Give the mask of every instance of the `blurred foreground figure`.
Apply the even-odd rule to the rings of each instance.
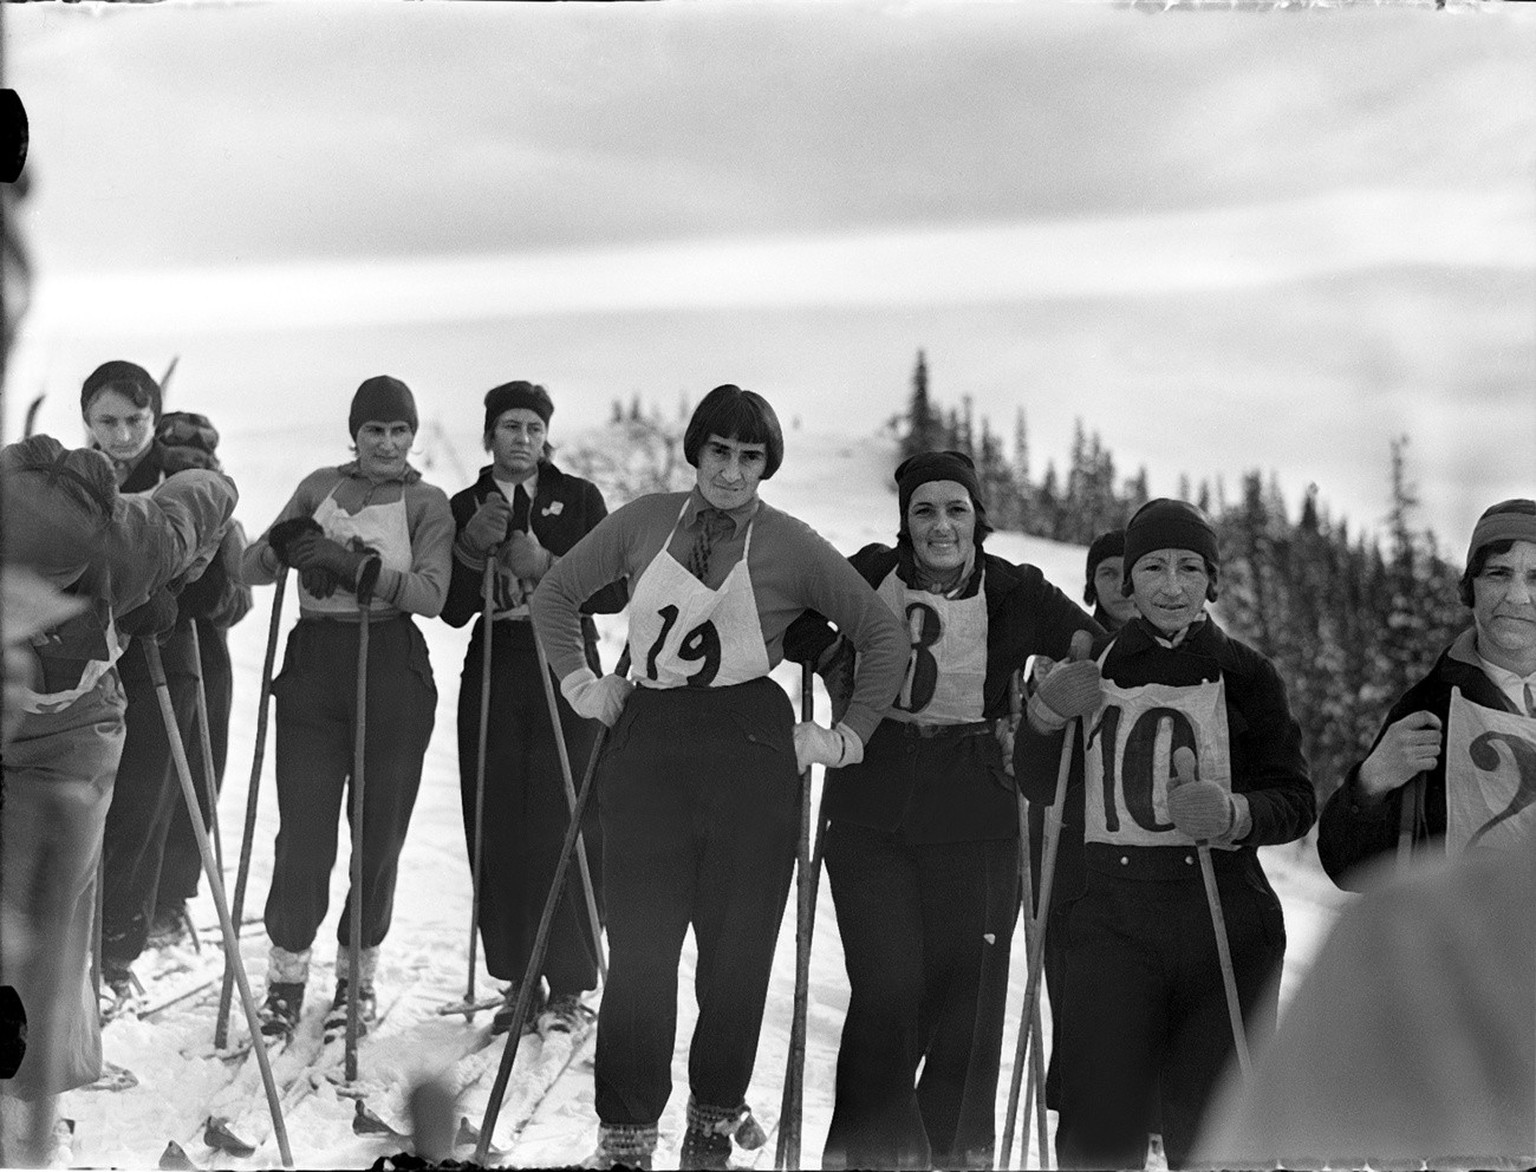
[[[89,976],[96,885],[105,819],[124,738],[124,695],[115,665],[131,633],[156,634],[166,614],[174,618],[173,584],[195,578],[213,557],[237,501],[233,483],[215,471],[191,471],[172,477],[149,494],[120,497],[110,462],[98,452],[65,450],[54,438],[40,435],[2,449],[4,559],[9,567],[23,567],[83,604],[79,612],[31,636],[19,653],[31,655],[30,684],[6,683],[5,803],[0,828],[0,981],[17,988],[29,1017],[28,1048],[14,1079],[1,1083],[0,1145],[8,1162],[25,1164],[52,1130],[53,1095],[94,1081],[102,1071],[96,1000]]]
[[[1429,1168],[1525,1168],[1536,1165],[1536,858],[1529,839],[1523,852],[1477,851],[1373,891],[1344,911],[1287,1011],[1271,1046],[1259,1055],[1249,1085],[1231,1084],[1210,1117],[1195,1163],[1226,1168],[1318,1167]]]

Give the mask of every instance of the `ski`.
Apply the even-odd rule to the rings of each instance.
[[[513,1068],[502,1110],[498,1117],[489,1152],[492,1159],[499,1161],[507,1158],[549,1094],[568,1070],[576,1064],[595,1037],[595,1021],[588,1021],[575,1031],[550,1031],[545,1034],[525,1035]],[[463,1112],[456,1141],[457,1146],[474,1148],[479,1142],[478,1121],[483,1120],[488,1103],[490,1087],[481,1088],[478,1082],[469,1087],[460,1104]],[[498,1051],[495,1061],[486,1063],[486,1070],[494,1071],[500,1060]]]

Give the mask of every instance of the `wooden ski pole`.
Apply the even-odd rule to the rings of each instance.
[[[590,798],[594,779],[608,731],[606,726],[599,729],[564,839],[549,893],[546,900],[508,1029],[508,1043],[502,1054],[472,1159],[477,1166],[487,1166],[494,1129],[518,1051],[522,1028],[531,1004],[532,991],[542,968],[554,911],[563,892],[583,813]],[[629,670],[630,657],[627,645],[614,672],[623,678]]]
[[[472,861],[472,908],[469,928],[468,971],[464,1003],[466,1020],[472,1020],[475,1011],[475,990],[478,955],[478,929],[482,884],[482,862],[484,846],[484,817],[492,663],[494,592],[496,563],[493,549],[486,553],[482,577],[482,614],[481,618],[482,652],[477,738],[477,762],[474,829],[474,855]]]
[[[574,818],[577,804],[577,794],[567,746],[563,734],[563,724],[555,691],[555,683],[542,642],[534,631],[534,643],[562,775],[569,810]],[[584,836],[578,827],[576,842],[576,856],[592,938],[593,953],[603,984],[607,979],[607,961],[602,939],[602,924],[597,905]],[[525,593],[531,594],[533,583],[524,583]]]
[[[352,828],[350,860],[348,994],[345,1052],[345,1080],[349,1083],[356,1081],[358,1071],[358,1045],[360,1037],[360,988],[363,914],[362,863],[364,836],[367,676],[370,624],[371,582],[358,584],[357,595],[359,623],[354,751],[351,802]]]
[[[1003,1138],[998,1154],[1005,1168],[1011,1158],[1014,1130],[1029,1038],[1025,1024],[1031,1020],[1037,1008],[1043,970],[1045,938],[1051,904],[1054,876],[1072,757],[1081,719],[1072,719],[1066,726],[1060,758],[1054,800],[1047,814],[1039,902],[1040,914],[1037,918],[1037,930],[1028,947],[1029,967],[1020,1022],[1019,1038],[1010,1083]],[[1069,660],[1076,660],[1086,656],[1092,638],[1081,630],[1073,634]]]
[[[159,646],[152,638],[142,640],[152,682],[155,688],[168,740],[211,894],[218,914],[226,956],[226,970],[234,973],[268,1103],[283,1165],[292,1168],[294,1164],[268,1054],[261,1041],[260,1024],[239,949],[239,938],[227,906],[221,873],[216,868],[209,837],[201,821],[195,787],[171,699]]]
[[[252,766],[248,788],[244,827],[233,900],[232,914],[237,926],[241,923],[252,852],[260,784],[268,726],[270,701],[283,598],[289,570],[285,565],[280,568],[275,583],[267,644],[262,673]],[[228,1044],[228,1027],[234,978],[232,969],[226,967],[216,1022],[214,1044],[216,1049],[223,1050]]]
[[[1399,872],[1405,872],[1411,865],[1414,839],[1424,792],[1424,773],[1419,772],[1402,787],[1398,835],[1396,847],[1395,864]]]
[[[1024,1097],[1024,1115],[1020,1130],[1021,1142],[1027,1142],[1032,1107],[1036,1112],[1038,1123],[1038,1147],[1042,1167],[1050,1168],[1049,1160],[1044,1080],[1043,1029],[1038,999],[1028,1023],[1030,1034],[1030,1065]],[[1021,790],[1016,789],[1019,835],[1019,865],[1021,896],[1021,917],[1028,957],[1033,936],[1040,931],[1033,896],[1033,879],[1029,853],[1030,814],[1028,802]],[[1020,673],[1015,671],[1010,678],[1010,718],[1014,735],[1023,713]],[[1005,772],[1012,778],[1014,771],[1011,753],[1004,763]]]
[[[813,866],[811,831],[812,772],[809,765],[801,772],[800,801],[800,829],[796,869],[797,877],[796,973],[789,1049],[779,1123],[775,1168],[796,1169],[801,1166],[801,1137],[805,1056],[807,1036],[808,991],[815,908],[817,875]],[[809,664],[803,664],[801,684],[801,720],[810,721],[814,716],[813,670]]]
[[[224,874],[224,861],[217,806],[219,796],[216,781],[211,739],[212,735],[204,676],[202,666],[200,633],[195,618],[190,624],[192,654],[195,666],[196,708],[199,730],[200,752],[203,771],[205,796],[208,802],[208,817],[215,857],[221,876]]]
[[[1197,840],[1196,848],[1212,922],[1232,1033],[1242,1074],[1246,1080],[1251,1074],[1251,1064],[1228,938],[1208,840]],[[1174,773],[1181,784],[1196,779],[1197,761],[1194,752],[1185,745],[1174,751]]]

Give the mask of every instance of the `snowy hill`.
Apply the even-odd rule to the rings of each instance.
[[[381,998],[406,993],[372,1047],[363,1051],[363,1078],[381,1074],[368,1063],[408,1073],[428,1073],[465,1035],[463,1021],[436,1017],[431,1007],[463,996],[471,898],[470,875],[463,838],[454,729],[458,677],[468,633],[433,621],[420,623],[429,644],[438,689],[437,722],[401,870],[393,927],[383,949],[379,978]],[[156,1024],[120,1022],[105,1031],[106,1057],[135,1071],[142,1083],[117,1093],[75,1092],[63,1097],[63,1113],[77,1121],[72,1160],[79,1166],[154,1167],[170,1138],[181,1142],[199,1165],[270,1168],[279,1162],[270,1138],[246,1160],[212,1155],[195,1142],[210,1102],[229,1079],[229,1071],[206,1053],[212,1032],[211,1009],[204,1007],[165,1014]],[[817,435],[796,429],[786,436],[786,463],[764,489],[766,500],[804,519],[847,553],[872,540],[894,540],[893,448],[888,437]],[[238,514],[252,535],[264,530],[303,474],[319,465],[348,458],[340,420],[322,438],[292,420],[275,415],[266,426],[226,432],[220,451],[244,492]],[[835,1061],[847,990],[832,901],[821,885],[813,960],[802,1160],[815,1167],[830,1117]],[[228,770],[220,816],[231,888],[252,756],[257,696],[273,591],[259,588],[254,611],[229,634],[236,685]],[[579,1160],[592,1149],[596,1132],[590,1066],[576,1064],[506,1156],[512,1164],[547,1166]],[[1340,901],[1305,847],[1266,850],[1266,863],[1285,904],[1290,941],[1283,989],[1293,988]],[[287,1118],[295,1159],[300,1167],[364,1167],[399,1146],[352,1135],[353,1103],[323,1086]],[[781,932],[755,1077],[747,1099],[767,1125],[777,1119],[788,1041],[794,965],[793,899]],[[482,462],[476,436],[450,433],[424,424],[417,459],[431,480],[453,493]],[[664,1118],[657,1167],[674,1166],[686,1099],[686,1049],[694,1017],[691,944],[679,985],[675,1091]],[[1015,534],[996,534],[988,547],[1008,559],[1034,562],[1071,597],[1081,592],[1084,550]],[[259,917],[269,884],[277,819],[270,743],[257,814],[254,856],[245,915]],[[345,893],[347,852],[344,842],[332,883],[331,915],[317,937],[311,999],[329,1000],[336,916]],[[1003,1076],[1006,1088],[1025,973],[1022,932],[1016,933]],[[266,941],[258,926],[242,943],[258,999],[264,983]],[[613,663],[623,636],[619,622],[603,621],[603,660]],[[246,1087],[249,1127],[264,1135],[259,1083]],[[204,893],[193,908],[198,924],[214,923],[213,903]],[[795,669],[782,664],[776,677],[798,696]],[[475,985],[482,992],[494,988],[482,964]],[[281,620],[285,633],[297,615],[291,599]],[[826,720],[825,698],[818,690],[819,719]]]

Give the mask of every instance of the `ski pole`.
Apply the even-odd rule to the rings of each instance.
[[[276,579],[260,689],[254,752],[248,792],[244,826],[233,901],[232,915],[237,923],[241,921],[252,852],[256,818],[259,786],[264,756],[277,641],[284,592],[289,568],[282,566]],[[214,1039],[215,1048],[221,1050],[226,1047],[233,985],[233,972],[227,967],[222,987]]]
[[[1020,1131],[1021,1137],[1028,1135],[1032,1107],[1036,1110],[1039,1131],[1038,1147],[1043,1167],[1049,1167],[1048,1143],[1044,1083],[1043,1032],[1038,1000],[1029,1019],[1031,1064],[1024,1096],[1024,1115]],[[1034,904],[1032,871],[1029,854],[1030,811],[1027,798],[1015,787],[1019,829],[1019,866],[1021,893],[1021,918],[1028,957],[1033,935],[1039,931]],[[1010,720],[1015,734],[1023,713],[1021,674],[1016,671],[1010,677]],[[1004,764],[1005,771],[1012,778],[1014,770],[1011,754]]]
[[[474,856],[472,860],[472,909],[469,929],[468,970],[464,1005],[466,1020],[471,1020],[475,1012],[475,993],[484,837],[484,816],[492,662],[494,592],[496,563],[493,550],[487,552],[482,577],[482,612],[481,625],[482,643],[481,688],[478,708],[477,759],[474,832]]]
[[[1246,1080],[1251,1075],[1251,1064],[1230,950],[1230,944],[1215,878],[1208,840],[1200,839],[1196,844],[1201,872],[1211,916],[1231,1028],[1242,1074]],[[1180,783],[1195,780],[1197,760],[1193,751],[1185,745],[1174,751],[1174,772]]]
[[[1400,798],[1401,803],[1396,851],[1396,867],[1399,872],[1406,871],[1411,863],[1414,837],[1424,790],[1424,775],[1421,771],[1402,787]]]
[[[811,831],[811,806],[812,778],[811,767],[807,764],[800,775],[800,828],[796,869],[797,877],[796,973],[789,1049],[780,1116],[775,1168],[794,1169],[801,1167],[801,1133],[805,1055],[807,1036],[808,990],[815,908],[816,875],[813,869]],[[810,721],[814,715],[813,672],[810,664],[803,664],[801,680],[801,720]]]
[[[574,819],[576,810],[577,796],[568,750],[563,735],[563,723],[559,710],[554,681],[542,643],[535,630],[533,640],[557,751],[568,807]],[[607,983],[607,964],[602,939],[602,930],[584,837],[578,826],[575,851],[591,932],[594,955],[602,982]],[[531,593],[531,583],[524,583],[525,593]]]
[[[239,950],[239,941],[226,900],[221,874],[216,868],[209,836],[201,821],[195,787],[172,703],[159,646],[151,637],[143,640],[144,652],[158,700],[169,744],[211,895],[218,913],[226,957],[226,972],[232,972],[236,981],[273,1122],[281,1160],[285,1167],[293,1167],[293,1159],[267,1051],[261,1043],[260,1023]]]
[[[347,1020],[345,1050],[345,1080],[350,1083],[356,1081],[358,1070],[362,920],[362,858],[364,838],[364,811],[367,679],[370,621],[371,581],[357,585],[359,632],[356,674],[357,678],[351,813],[352,839],[350,862],[348,990]]]
[[[1047,814],[1036,932],[1028,947],[1029,967],[1020,1022],[1019,1038],[1010,1083],[1003,1140],[999,1153],[1005,1167],[1011,1155],[1015,1122],[1030,1032],[1024,1026],[1037,1010],[1044,959],[1044,947],[1067,788],[1080,718],[1069,721],[1066,727],[1059,763],[1054,800]],[[1087,655],[1090,638],[1085,631],[1079,630],[1072,637],[1069,660],[1077,660]]]
[[[208,801],[208,816],[216,862],[222,876],[224,869],[221,834],[217,813],[218,792],[216,785],[208,703],[202,666],[200,633],[195,618],[190,624],[192,658],[194,663],[196,688],[195,696],[205,794]]]
[[[486,1167],[494,1130],[519,1047],[518,1041],[531,1004],[532,991],[541,971],[554,912],[563,891],[581,822],[581,816],[590,798],[596,771],[608,732],[607,725],[598,730],[571,818],[566,830],[549,893],[546,899],[507,1033],[509,1041],[502,1054],[473,1156],[475,1165]],[[631,662],[627,645],[614,671],[621,677],[626,676]]]

